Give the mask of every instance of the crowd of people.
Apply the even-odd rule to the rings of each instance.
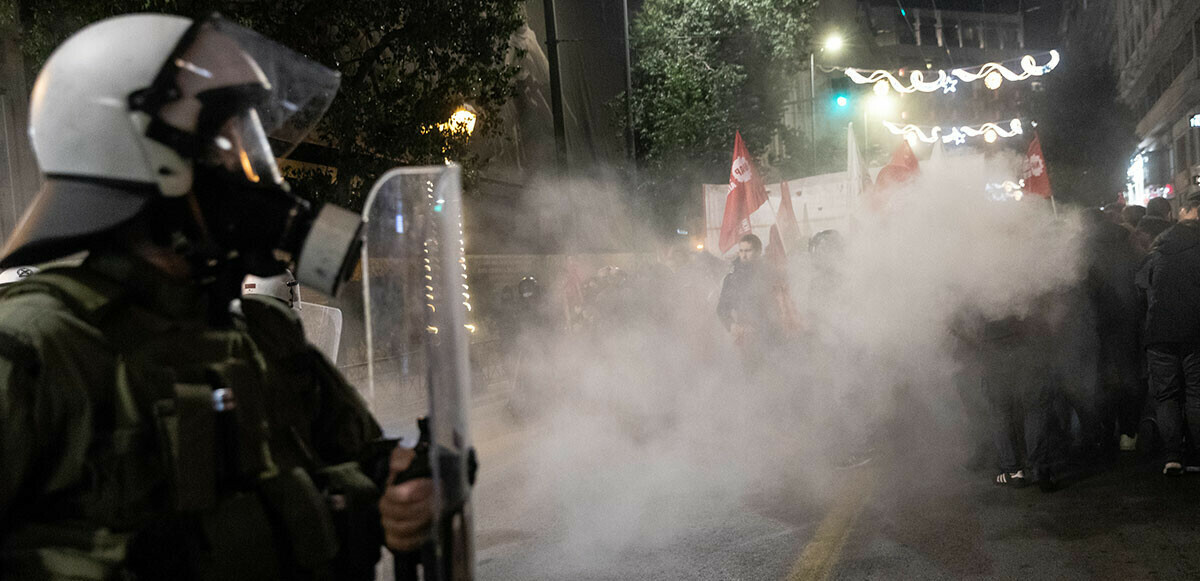
[[[947,323],[957,366],[956,387],[967,416],[970,451],[968,466],[977,469],[995,466],[994,484],[1018,488],[1034,482],[1044,490],[1056,490],[1067,480],[1103,465],[1121,452],[1139,451],[1161,458],[1163,475],[1200,474],[1200,361],[1200,195],[1181,200],[1176,219],[1170,201],[1158,197],[1146,205],[1087,209],[1081,213],[1080,276],[1076,284],[1041,295],[1022,311],[996,317],[965,306]],[[786,281],[763,260],[762,242],[752,234],[742,237],[732,269],[724,281],[717,313],[739,348],[748,369],[759,367],[767,345],[779,344],[786,331],[779,325],[789,317],[778,305],[790,303]],[[820,267],[839,260],[840,234],[829,230],[812,238],[812,286],[806,297],[811,306],[801,327],[819,320],[822,306],[820,286],[837,285],[836,269]]]
[[[1120,456],[1137,451],[1160,460],[1164,475],[1200,472],[1200,380],[1200,195],[1179,200],[1177,211],[1167,199],[1157,198],[1146,204],[1081,210],[1076,245],[1080,272],[1074,283],[1045,292],[1009,314],[986,313],[966,301],[945,323],[949,355],[955,363],[954,385],[965,419],[969,468],[994,471],[989,478],[998,486],[1019,487],[1034,483],[1049,491]],[[762,384],[835,383],[830,426],[849,435],[832,454],[838,466],[855,466],[868,461],[875,445],[870,441],[888,417],[867,418],[865,400],[890,387],[864,384],[874,379],[857,377],[852,366],[871,356],[856,339],[844,336],[844,321],[854,316],[843,297],[847,239],[841,231],[819,231],[785,264],[771,258],[757,235],[743,235],[731,263],[683,245],[665,247],[656,262],[630,271],[607,265],[588,277],[576,277],[545,288],[530,275],[513,295],[520,332],[540,334],[531,343],[554,342],[560,333],[608,335],[642,325],[678,328],[696,348],[702,337],[725,328],[725,354],[736,353],[748,381]],[[715,311],[718,326],[688,319],[689,314]],[[779,361],[809,359],[784,370]],[[711,352],[695,354],[698,359],[713,360]],[[803,356],[778,357],[782,351]]]

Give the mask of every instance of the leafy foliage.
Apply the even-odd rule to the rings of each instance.
[[[401,1],[347,0],[324,2],[317,0],[26,0],[19,2],[23,50],[32,76],[54,47],[87,23],[118,14],[147,11],[201,17],[216,11],[342,73],[342,88],[308,147],[319,152],[319,165],[290,166],[290,178],[302,196],[360,209],[367,188],[381,172],[394,165],[439,163],[448,158],[462,162],[469,181],[483,161],[467,152],[464,132],[440,132],[435,125],[445,122],[462,103],[470,103],[480,114],[474,138],[498,131],[500,108],[514,93],[515,68],[506,64],[509,36],[521,25],[520,0],[407,0]],[[15,0],[0,0],[10,6]]]
[[[778,135],[791,142],[781,116],[790,79],[807,64],[815,0],[647,0],[633,21],[634,87],[632,96],[639,161],[646,170],[647,187],[657,193],[658,214],[672,221],[699,180],[723,182],[727,177],[734,132],[740,131],[752,153],[759,153]]]

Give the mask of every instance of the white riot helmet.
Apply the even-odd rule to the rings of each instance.
[[[288,270],[283,274],[270,277],[261,277],[249,275],[244,279],[242,293],[244,295],[261,295],[270,296],[284,302],[294,309],[301,309],[301,304],[299,284]]]
[[[18,266],[5,269],[0,272],[0,286],[7,285],[21,280],[39,272],[38,268],[31,266]]]
[[[201,20],[151,14],[111,17],[80,30],[55,50],[39,73],[31,96],[30,137],[46,181],[4,249],[0,267],[36,263],[89,248],[94,239],[155,208],[167,210],[171,241],[201,265],[237,260],[238,269],[270,276],[283,270],[278,255],[298,261],[300,279],[326,292],[333,292],[353,264],[361,219],[348,211],[328,205],[316,212],[289,192],[274,159],[287,155],[320,119],[338,89],[339,74],[249,30],[214,15]]]

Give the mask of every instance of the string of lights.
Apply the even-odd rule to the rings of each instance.
[[[1001,62],[991,62],[976,66],[935,71],[914,70],[908,73],[905,80],[903,74],[895,75],[891,71],[879,69],[872,71],[866,69],[831,67],[828,72],[841,69],[855,84],[873,84],[877,93],[893,90],[906,94],[917,92],[934,92],[940,90],[944,93],[956,92],[958,82],[974,82],[982,78],[986,87],[992,90],[998,89],[1005,80],[1015,82],[1044,75],[1055,69],[1061,62],[1059,51],[1052,50],[1038,55],[1025,55],[1019,59]],[[1048,57],[1039,65],[1039,57]],[[927,81],[927,73],[934,78]],[[1015,63],[1020,67],[1008,68]]]
[[[967,138],[982,136],[987,143],[993,143],[1000,138],[1009,138],[1023,133],[1023,127],[1020,119],[1013,119],[1006,124],[1002,122],[990,122],[977,126],[954,126],[946,130],[939,126],[925,127],[910,124],[906,125],[901,125],[887,121],[881,122],[892,134],[902,135],[911,143],[921,142],[928,143],[935,143],[940,140],[944,143],[950,144],[961,145],[965,143]]]

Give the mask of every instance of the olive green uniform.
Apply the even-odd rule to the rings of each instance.
[[[286,306],[268,299],[244,299],[243,316],[218,325],[210,322],[206,295],[197,286],[173,282],[149,265],[133,257],[111,253],[91,257],[80,267],[49,269],[0,292],[0,579],[218,579],[371,578],[381,545],[376,484],[364,474],[365,455],[381,431],[356,392],[317,350],[304,342],[298,318]]]

